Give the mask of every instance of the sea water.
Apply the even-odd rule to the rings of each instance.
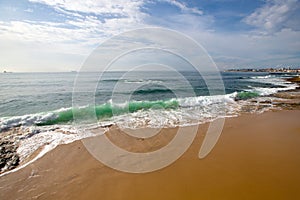
[[[222,117],[237,116],[243,110],[243,106],[253,103],[259,104],[259,99],[265,102],[270,102],[265,108],[272,108],[272,94],[282,91],[294,89],[298,86],[285,80],[294,75],[288,74],[278,74],[242,72],[226,72],[201,74],[190,71],[173,73],[164,71],[160,72],[152,71],[146,72],[136,71],[131,73],[117,72],[80,72],[83,78],[78,86],[78,73],[6,73],[0,74],[0,134],[14,127],[18,127],[25,133],[11,137],[18,142],[18,153],[23,161],[40,147],[44,149],[39,156],[40,156],[59,145],[94,135],[87,130],[91,127],[106,127],[110,125],[114,125],[125,128],[138,128],[151,127],[155,128],[185,126],[204,123]],[[92,99],[89,103],[85,104],[87,97]],[[223,84],[220,88],[220,79]],[[215,81],[218,85],[214,86]]]
[[[184,124],[179,121],[181,120],[188,123],[189,119],[192,121],[205,121],[205,118],[215,118],[218,114],[218,107],[225,107],[220,105],[226,104],[227,114],[234,112],[238,105],[237,99],[244,100],[261,96],[267,96],[280,91],[294,89],[298,86],[285,80],[289,75],[270,75],[267,73],[252,73],[222,72],[221,76],[224,86],[224,90],[220,90],[219,95],[210,95],[210,91],[201,75],[194,72],[180,72],[185,80],[181,80],[169,72],[132,72],[125,80],[122,76],[125,72],[105,72],[102,76],[96,83],[89,78],[89,76],[94,77],[95,72],[85,72],[87,79],[80,84],[84,84],[83,88],[88,88],[95,87],[95,92],[91,94],[95,99],[92,105],[82,105],[79,107],[74,106],[74,100],[72,97],[77,74],[75,73],[20,73],[0,74],[0,131],[11,127],[36,125],[38,126],[60,124],[71,124],[75,115],[84,118],[90,113],[95,113],[96,117],[99,122],[109,122],[113,123],[119,120],[123,117],[132,121],[145,117],[154,118],[160,117],[165,118],[174,114],[180,118],[174,119],[177,122],[170,122],[171,119],[162,119],[169,122],[167,124],[158,124],[158,126],[170,126]],[[85,99],[87,94],[83,92],[80,94],[76,93],[76,100]],[[208,77],[212,83],[219,75],[209,74]],[[118,85],[122,90],[116,88]],[[170,85],[174,85],[170,90]]]

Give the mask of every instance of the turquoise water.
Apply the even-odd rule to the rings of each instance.
[[[112,117],[114,115],[119,115],[127,113],[131,113],[136,112],[140,110],[147,110],[155,108],[160,109],[176,109],[179,105],[178,101],[174,100],[170,100],[166,101],[159,100],[157,101],[138,101],[130,102],[125,106],[115,106],[110,103],[106,103],[101,105],[79,108],[68,109],[63,111],[57,112],[57,118],[48,120],[37,124],[41,126],[44,125],[50,125],[64,123],[69,122],[73,120],[73,114],[78,118],[86,119],[87,116],[91,116],[95,115],[99,120]]]
[[[203,113],[206,117],[210,113],[218,114],[218,110],[224,99],[231,99],[236,102],[262,96],[267,96],[282,90],[293,89],[295,86],[283,80],[291,75],[270,75],[267,73],[247,73],[225,72],[221,73],[221,79],[224,85],[224,89],[213,85],[218,82],[218,74],[205,74],[206,82],[200,75],[195,72],[182,72],[175,74],[168,72],[134,72],[124,77],[124,72],[106,72],[100,79],[93,73],[86,72],[80,82],[80,86],[76,85],[77,73],[14,73],[0,74],[0,125],[5,128],[11,124],[18,126],[24,124],[48,125],[69,123],[73,121],[74,115],[77,118],[86,118],[89,116],[96,116],[98,120],[107,120],[114,116],[119,116],[129,113],[134,113],[149,112],[153,110],[167,111],[181,113],[183,117],[192,110],[191,112]],[[208,79],[210,82],[210,88],[205,84]],[[93,97],[88,102],[86,99]],[[214,93],[212,99],[210,93]]]
[[[259,92],[243,91],[242,91],[237,94],[235,99],[240,100],[245,100],[253,98],[258,97],[260,96]]]

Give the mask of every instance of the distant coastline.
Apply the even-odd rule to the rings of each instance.
[[[247,69],[229,69],[224,71],[229,72],[260,72],[277,73],[300,73],[300,68],[296,69],[286,68],[272,68],[256,69],[249,68]]]

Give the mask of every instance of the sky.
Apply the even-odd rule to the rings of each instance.
[[[239,68],[282,67],[300,67],[300,19],[300,0],[164,0],[82,0],[0,0],[0,70],[17,72],[36,71],[63,71],[78,70],[93,50],[106,40],[115,35],[138,28],[155,27],[161,27],[171,29],[187,35],[202,45],[220,69]]]

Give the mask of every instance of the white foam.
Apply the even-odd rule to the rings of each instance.
[[[297,88],[297,85],[292,85],[287,87],[281,88],[267,88],[253,87],[253,89],[249,91],[253,91],[256,92],[260,95],[264,95],[263,96],[274,94],[280,91],[285,91],[292,90]]]
[[[162,81],[154,80],[147,80],[141,79],[138,79],[134,80],[125,80],[124,83],[133,84],[133,83],[136,84],[160,84],[164,83]]]
[[[19,145],[17,149],[17,152],[20,157],[21,162],[25,160],[32,155],[36,151],[40,148],[40,151],[36,157],[22,165],[10,171],[4,173],[0,175],[1,176],[17,171],[23,168],[37,160],[42,157],[47,153],[55,148],[59,145],[64,144],[68,144],[81,139],[94,136],[105,133],[106,129],[102,129],[96,134],[92,132],[85,128],[81,129],[77,129],[73,127],[69,126],[62,126],[58,129],[57,127],[50,126],[44,127],[38,130],[37,127],[33,127],[27,128],[28,132],[24,135],[21,135]]]
[[[14,127],[23,126],[30,126],[34,124],[39,123],[46,121],[55,119],[58,116],[54,113],[50,113],[44,114],[38,113],[40,114],[35,114],[19,116],[9,117],[0,118],[0,131]]]
[[[253,76],[249,78],[254,79],[267,79],[272,77],[276,77],[272,75],[267,75],[265,76]]]
[[[274,94],[280,91],[284,91],[296,89],[298,86],[297,84],[289,82],[281,78],[269,75],[267,76],[263,76],[255,78],[255,81],[258,82],[263,83],[270,84],[274,85],[275,87],[269,88],[269,87],[264,88],[262,87],[249,87],[253,89],[249,90],[249,91],[256,92],[263,96],[268,95]],[[280,87],[277,87],[275,86],[279,86]]]
[[[234,101],[234,97],[238,94],[236,92],[231,94],[224,95],[208,96],[190,97],[178,99],[173,99],[178,101],[180,106],[178,109],[157,109],[141,110],[137,112],[131,113],[126,114],[118,116],[114,116],[112,120],[120,127],[125,128],[132,128],[134,129],[144,127],[159,128],[166,127],[187,126],[187,125],[203,123],[211,121],[219,117],[223,117],[236,116],[241,107],[238,103]]]
[[[181,107],[190,107],[201,106],[205,106],[218,103],[224,103],[228,102],[229,103],[233,103],[235,98],[237,94],[237,92],[235,92],[233,93],[224,95],[206,96],[189,97],[185,98],[178,99],[178,101]]]

